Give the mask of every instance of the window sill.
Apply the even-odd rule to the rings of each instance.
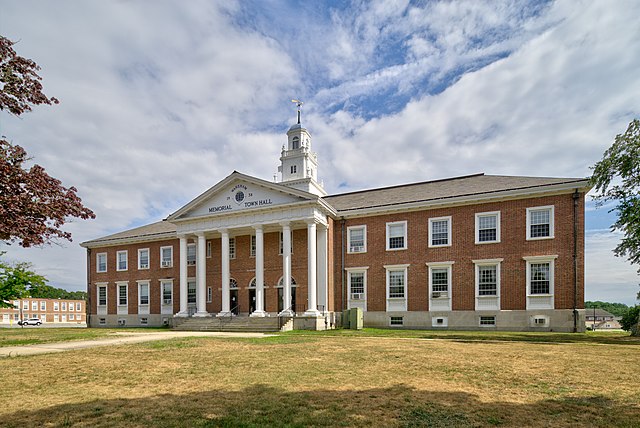
[[[451,244],[434,245],[429,244],[428,248],[441,248],[450,247],[453,245]]]
[[[532,241],[547,240],[554,239],[554,236],[549,236],[545,237],[527,237],[526,240],[528,241]]]
[[[407,247],[403,247],[405,248],[386,248],[386,251],[398,251],[407,250]]]
[[[502,242],[498,240],[496,241],[476,241],[475,244],[477,245],[494,244],[496,244]]]

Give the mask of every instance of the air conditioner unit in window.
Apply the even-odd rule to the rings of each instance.
[[[172,262],[170,261],[162,261],[162,267],[170,267],[172,266]]]
[[[364,247],[362,246],[353,246],[351,249],[352,252],[362,252],[364,251]]]
[[[364,297],[364,293],[352,293],[351,295],[351,299],[354,300],[362,300]]]
[[[147,269],[149,267],[148,264],[141,264],[140,267],[140,269]]]
[[[187,265],[196,265],[196,261],[194,260],[189,260],[191,261],[187,261]]]
[[[443,295],[442,294],[441,292],[432,292],[432,298],[439,298]]]

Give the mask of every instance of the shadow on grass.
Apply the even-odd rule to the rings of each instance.
[[[321,426],[390,426],[413,427],[423,426],[438,427],[500,426],[569,426],[636,427],[640,417],[640,408],[601,396],[546,400],[526,404],[480,401],[477,396],[462,392],[419,391],[402,385],[382,389],[350,390],[341,391],[320,389],[306,392],[294,392],[263,385],[255,385],[239,391],[214,390],[182,395],[162,395],[136,399],[95,400],[22,411],[1,416],[3,427],[38,426],[65,427],[255,427],[271,426],[290,427]]]

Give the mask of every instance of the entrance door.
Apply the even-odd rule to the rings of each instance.
[[[292,287],[291,290],[291,299],[292,309],[295,314],[296,310],[296,287]]]
[[[230,305],[231,311],[234,315],[238,315],[239,311],[238,304],[238,289],[231,289],[230,292]]]
[[[278,299],[277,312],[279,313],[284,309],[283,306],[283,295],[284,289],[281,287],[277,289],[278,293]]]
[[[249,289],[249,312],[252,313],[256,310],[256,290],[254,289]]]

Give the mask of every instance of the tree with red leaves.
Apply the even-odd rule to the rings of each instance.
[[[25,163],[30,159],[24,149],[0,138],[0,240],[8,242],[17,242],[24,247],[48,243],[57,238],[71,240],[71,234],[60,229],[70,216],[84,219],[95,218],[95,214],[89,209],[83,206],[75,187],[65,188],[60,181],[48,175],[40,165],[34,165],[26,170]],[[42,93],[41,77],[36,73],[41,69],[34,61],[18,56],[13,48],[15,43],[0,35],[0,110],[18,116],[31,110],[32,105],[59,103],[56,98],[49,98]]]

